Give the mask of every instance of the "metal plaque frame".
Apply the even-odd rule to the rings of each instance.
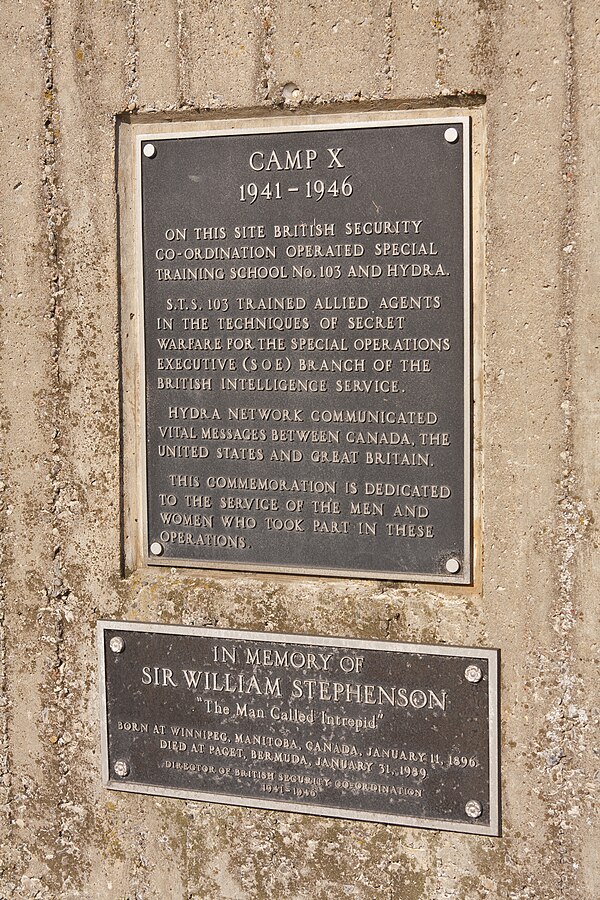
[[[136,438],[127,437],[126,445],[135,452],[137,463],[124,459],[125,472],[133,467],[137,473],[136,485],[129,483],[136,496],[126,500],[126,555],[131,561],[154,567],[180,567],[231,571],[266,572],[281,574],[363,578],[462,585],[472,584],[474,572],[473,545],[473,504],[478,508],[478,497],[473,491],[473,402],[478,400],[473,391],[473,280],[481,277],[473,272],[472,128],[470,115],[393,112],[383,111],[378,113],[325,113],[309,115],[278,115],[258,119],[210,119],[192,123],[144,125],[136,125],[131,142],[132,157],[128,165],[134,177],[133,191],[126,201],[134,208],[131,222],[135,228],[135,252],[129,255],[129,261],[133,262],[135,289],[134,309],[137,320],[132,332],[136,341],[136,373],[132,379],[130,371],[125,380],[136,384],[130,398],[137,404]],[[464,401],[463,406],[463,521],[460,571],[455,574],[444,571],[433,573],[371,570],[335,569],[308,566],[273,565],[256,562],[193,559],[171,556],[162,558],[148,554],[148,483],[146,449],[146,395],[142,213],[142,147],[144,142],[226,135],[319,131],[336,129],[357,130],[367,128],[437,124],[450,125],[460,123],[464,130],[463,155],[463,344]]]
[[[499,714],[499,651],[495,649],[391,642],[374,640],[364,640],[212,628],[103,620],[97,622],[97,644],[99,668],[102,783],[104,787],[113,790],[254,808],[278,810],[330,817],[474,834],[496,836],[501,835],[500,802]],[[488,725],[487,731],[489,808],[489,823],[477,824],[476,820],[461,822],[435,818],[384,814],[358,808],[352,809],[291,802],[274,798],[263,802],[260,798],[183,789],[173,787],[124,781],[111,776],[109,769],[109,747],[106,667],[105,658],[106,635],[107,631],[132,632],[153,635],[193,636],[271,644],[290,643],[306,646],[324,646],[339,649],[358,649],[440,657],[454,657],[487,661],[487,681]]]

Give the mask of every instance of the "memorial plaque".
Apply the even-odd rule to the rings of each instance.
[[[147,563],[468,583],[471,577],[470,404],[470,134],[468,117],[368,120],[339,116],[323,125],[317,117],[279,119],[277,127],[204,123],[184,131],[143,133],[136,142],[144,397],[144,551]]]
[[[497,689],[498,661],[496,650],[352,640],[106,621],[98,623],[103,739],[102,757],[104,784],[113,789],[239,805],[490,835],[499,834]]]

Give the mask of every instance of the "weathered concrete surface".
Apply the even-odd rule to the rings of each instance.
[[[3,602],[0,638],[0,898],[326,898],[330,897],[483,900],[593,900],[600,892],[594,807],[598,793],[598,401],[597,397],[599,254],[593,249],[598,225],[598,12],[584,2],[407,2],[209,3],[186,0],[5,0],[0,11],[2,221],[1,244]],[[296,83],[304,103],[394,101],[413,106],[485,102],[487,158],[485,372],[482,444],[484,456],[483,579],[481,590],[454,592],[384,583],[139,572],[120,577],[119,336],[114,119],[122,113],[267,107],[282,103],[282,87]],[[106,617],[498,646],[503,652],[503,838],[492,839],[108,793],[100,789],[94,624]]]

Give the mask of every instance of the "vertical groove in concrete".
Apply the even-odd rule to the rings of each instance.
[[[444,23],[444,15],[445,11],[444,0],[438,0],[437,8],[431,24],[437,34],[437,53],[436,76],[435,84],[437,93],[442,94],[447,91],[446,84],[446,72],[447,56],[444,44],[444,40],[446,33],[446,27]]]
[[[563,440],[560,456],[561,473],[556,543],[559,560],[558,593],[552,616],[557,638],[556,656],[559,670],[554,704],[547,714],[548,734],[551,744],[546,758],[548,777],[554,787],[549,796],[549,812],[555,824],[557,851],[560,858],[572,859],[576,850],[569,818],[579,787],[577,749],[580,711],[575,705],[579,691],[574,664],[571,637],[576,615],[573,592],[573,562],[582,534],[582,504],[577,501],[574,494],[576,478],[574,470],[573,437],[573,421],[576,414],[572,382],[573,348],[572,344],[574,279],[577,262],[574,183],[577,176],[577,139],[575,128],[574,14],[572,0],[566,0],[564,7],[565,66],[564,71],[564,103],[562,137],[562,171],[564,208],[558,253],[561,258],[560,286],[562,299],[558,328],[560,353],[563,364],[562,388]],[[572,875],[567,869],[560,872],[561,896],[568,898]]]
[[[52,533],[54,537],[52,566],[45,589],[46,601],[39,614],[40,640],[51,648],[52,688],[44,691],[48,722],[52,732],[49,739],[54,751],[46,776],[55,782],[60,798],[56,813],[42,830],[43,840],[48,849],[53,848],[54,857],[49,867],[54,874],[56,889],[64,893],[69,887],[69,869],[65,864],[66,858],[80,854],[67,836],[69,783],[64,736],[69,715],[69,689],[65,673],[66,664],[64,642],[64,607],[71,593],[65,577],[63,554],[64,535],[60,514],[63,486],[63,431],[61,352],[63,337],[63,301],[65,282],[60,242],[60,233],[66,214],[62,199],[57,164],[60,129],[60,118],[54,72],[55,49],[53,24],[54,0],[45,0],[42,54],[45,85],[43,114],[44,149],[42,187],[46,221],[48,288],[52,346],[51,382],[48,387],[50,417],[53,424],[52,432],[50,482],[52,491]]]
[[[7,490],[7,479],[9,463],[7,443],[10,414],[7,401],[3,396],[0,400],[0,861],[3,857],[4,848],[8,849],[8,842],[10,831],[10,806],[11,790],[9,727],[9,708],[8,691],[6,606],[7,602],[6,581],[6,568],[8,564],[8,520],[11,506],[10,495]],[[8,285],[5,289],[5,273],[8,267],[7,249],[6,244],[8,239],[4,220],[0,225],[0,332],[5,334],[5,308],[8,302]],[[4,354],[0,347],[0,384],[4,384],[5,368]],[[5,863],[0,862],[0,879],[6,875]],[[5,184],[8,188],[8,172],[2,171]],[[9,137],[3,134],[3,128],[0,123],[0,134],[5,140]],[[2,31],[9,24],[0,19]],[[8,56],[8,46],[4,52]],[[8,225],[8,215],[5,220]]]
[[[6,451],[4,439],[0,439],[0,607],[0,859],[3,859],[3,848],[7,848],[10,828],[10,818],[11,780],[9,724],[7,653],[6,604],[6,580],[4,576],[6,560],[5,545],[5,535],[7,531],[7,505],[5,501],[6,484],[5,480]],[[4,864],[0,861],[0,879],[5,875]],[[0,237],[0,260],[3,264],[2,244]]]
[[[594,401],[598,402],[597,379],[581,380],[581,369],[586,372],[585,349],[595,345],[597,371],[598,323],[586,313],[589,302],[584,285],[593,269],[597,243],[599,214],[598,185],[588,171],[591,141],[589,130],[599,136],[597,108],[595,126],[585,121],[592,109],[589,84],[594,82],[600,27],[599,18],[590,17],[587,24],[597,49],[588,55],[583,32],[576,27],[577,5],[571,0],[565,0],[564,9],[567,46],[565,74],[566,101],[563,126],[563,179],[565,198],[565,211],[561,244],[563,305],[559,323],[560,347],[565,366],[561,408],[564,417],[557,544],[559,556],[559,595],[553,614],[560,666],[560,694],[548,716],[553,743],[552,774],[558,787],[553,805],[553,816],[559,823],[557,842],[562,856],[573,860],[572,867],[584,873],[581,884],[582,896],[592,895],[594,879],[598,884],[600,865],[589,866],[589,849],[599,832],[597,817],[598,785],[593,786],[594,772],[597,781],[598,752],[595,737],[599,723],[598,711],[585,676],[586,667],[597,657],[598,615],[588,605],[590,586],[598,584],[597,567],[587,567],[583,559],[597,551],[597,531],[594,527],[594,503],[586,488],[586,470],[598,473],[598,414],[588,417]],[[568,898],[571,873],[568,869],[562,874],[564,896]],[[574,822],[586,822],[583,839],[577,837]],[[587,422],[590,427],[587,441],[582,442],[581,436]],[[582,569],[588,571],[588,582],[581,578]],[[586,443],[590,450],[587,459],[584,448]],[[582,139],[588,133],[588,148]],[[582,328],[582,320],[587,324],[587,334]]]
[[[125,4],[129,9],[127,28],[128,47],[125,61],[125,65],[127,72],[127,91],[128,95],[127,104],[127,110],[131,112],[137,109],[139,105],[139,76],[138,72],[139,50],[139,19],[138,0],[125,0]]]
[[[189,89],[188,51],[187,34],[186,0],[177,0],[177,69],[178,75],[177,102],[180,107],[185,107],[188,105]]]
[[[572,345],[573,439],[574,498],[580,509],[581,536],[571,563],[575,626],[570,634],[578,691],[575,697],[578,762],[578,782],[570,817],[576,826],[575,864],[581,874],[582,892],[586,898],[598,894],[600,882],[600,820],[598,813],[600,786],[598,775],[599,757],[600,710],[597,703],[589,701],[594,695],[592,672],[597,671],[600,652],[600,604],[589,600],[596,595],[600,577],[599,529],[600,517],[600,389],[598,378],[598,361],[600,350],[600,308],[596,300],[600,283],[600,256],[598,252],[598,224],[600,220],[600,112],[597,89],[600,78],[600,18],[597,7],[573,2],[574,28],[574,105],[577,171],[573,186],[575,215],[576,265],[572,287],[573,299]]]
[[[259,104],[275,100],[273,93],[275,85],[275,74],[273,68],[273,37],[275,30],[273,4],[267,0],[267,2],[258,3],[256,7],[260,68],[258,75],[257,92],[257,100]]]
[[[389,0],[389,4],[385,13],[385,28],[384,45],[382,57],[382,72],[384,79],[384,83],[383,96],[387,97],[391,96],[393,81],[393,54],[394,32],[394,5],[393,0]]]

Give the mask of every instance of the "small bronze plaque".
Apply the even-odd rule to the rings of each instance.
[[[343,115],[320,125],[318,117],[291,117],[274,127],[207,123],[181,131],[150,130],[137,138],[144,389],[144,552],[147,563],[468,583],[471,579],[470,442],[470,137],[468,117],[428,118],[409,121],[383,117],[381,122]]]
[[[321,815],[491,835],[499,834],[498,771],[498,654],[495,650],[338,639],[106,621],[98,623],[103,735],[102,763],[105,784],[112,789]]]

